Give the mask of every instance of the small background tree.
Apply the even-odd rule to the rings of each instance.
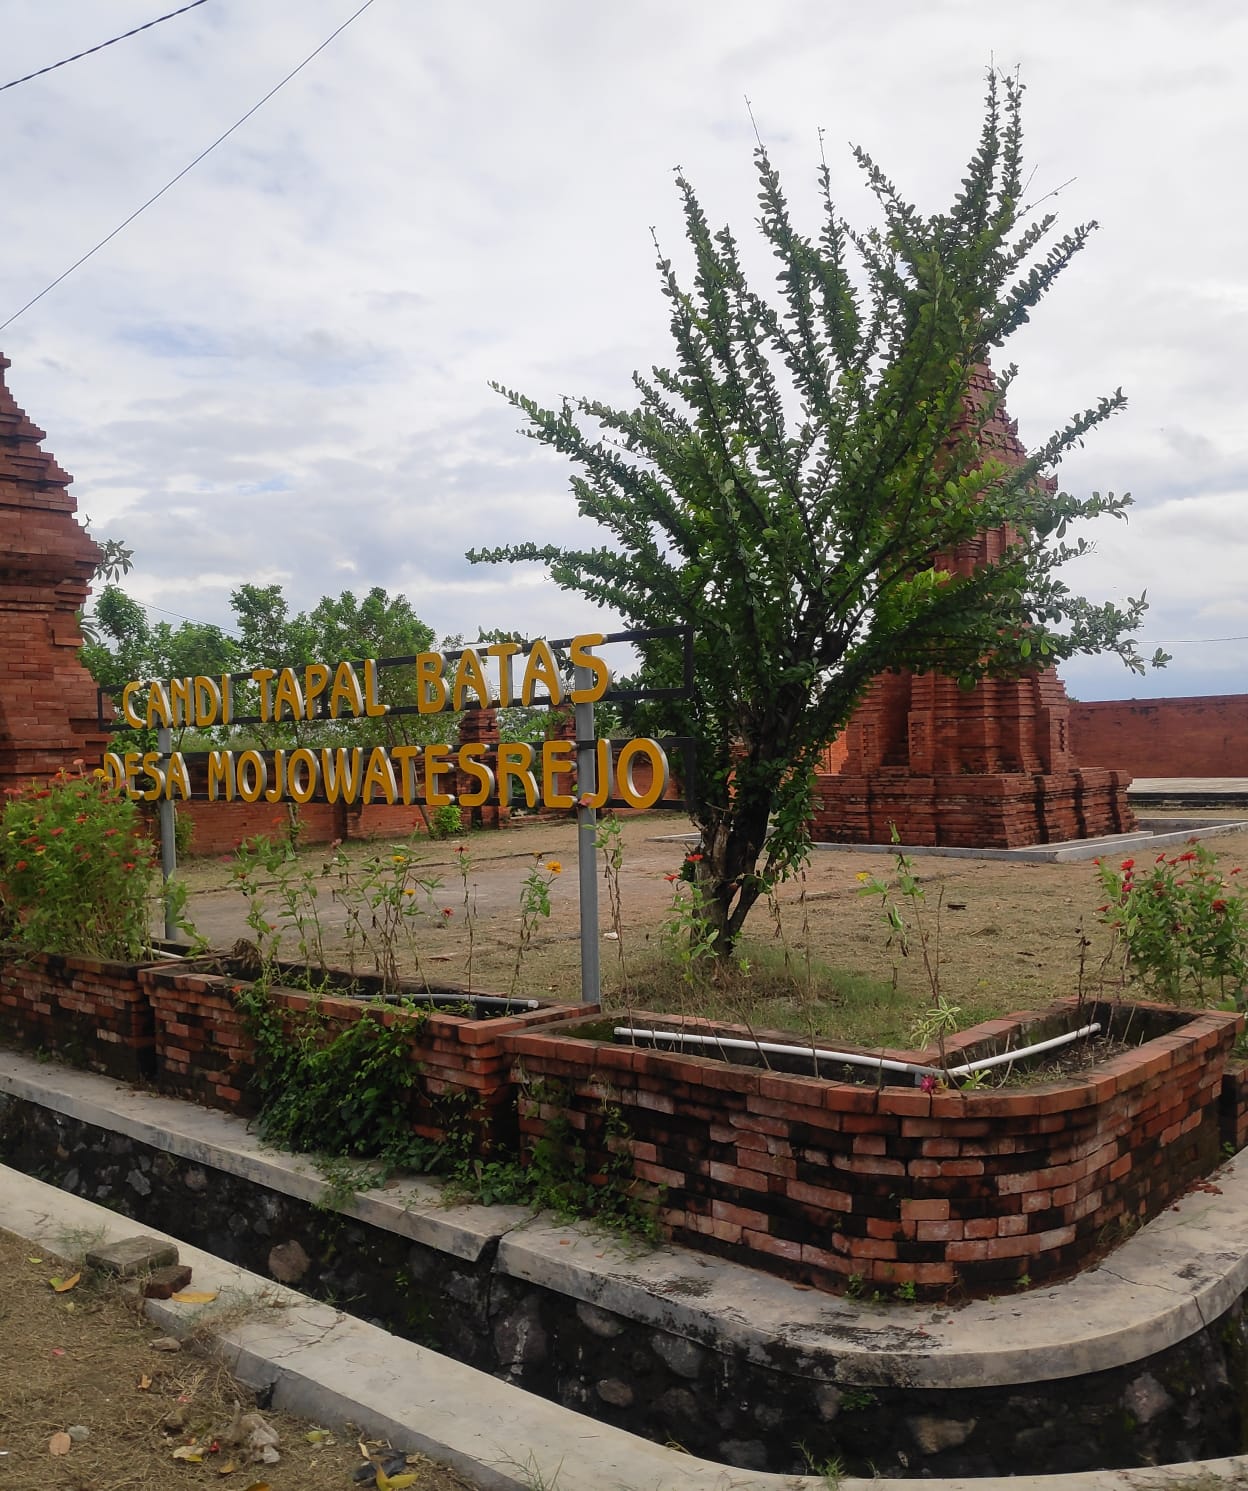
[[[610,545],[582,551],[526,542],[468,554],[473,561],[539,561],[557,583],[615,611],[633,628],[692,623],[698,630],[694,697],[657,710],[655,724],[698,741],[697,825],[703,838],[697,873],[703,932],[726,957],[757,897],[804,862],[817,755],[846,723],[870,678],[889,667],[942,671],[966,683],[1083,653],[1117,652],[1131,669],[1145,666],[1131,639],[1145,602],[1093,604],[1070,592],[1056,572],[1088,544],[1066,536],[1074,520],[1125,514],[1129,496],[1072,497],[1040,481],[1085,434],[1125,404],[1120,390],[1072,419],[1016,471],[983,454],[977,437],[1014,373],[998,379],[998,397],[977,411],[967,403],[970,373],[1016,330],[1085,243],[1094,223],[1052,240],[1055,219],[1022,206],[1021,85],[990,76],[981,139],[949,211],[926,217],[904,200],[865,151],[854,151],[884,221],[858,232],[835,211],[826,164],[821,168],[822,228],[816,239],[798,232],[765,148],[756,149],[762,236],[778,262],[778,299],[767,300],[748,286],[731,229],[712,231],[689,181],[677,175],[694,272],[688,289],[660,251],[657,268],[669,307],[676,365],[633,376],[640,402],[626,411],[584,398],[552,409],[495,384],[527,418],[527,434],[571,459],[579,511],[608,530]],[[1003,555],[968,575],[952,574],[946,556],[981,529],[1006,525],[1014,540]],[[680,682],[677,651],[657,643],[644,650],[642,676],[659,685]]]

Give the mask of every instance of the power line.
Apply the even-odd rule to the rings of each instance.
[[[1237,636],[1193,638],[1185,639],[1151,639],[1141,642],[1141,645],[1157,646],[1178,645],[1195,645],[1213,643],[1238,642],[1248,641],[1248,635],[1239,635]]]
[[[271,89],[239,119],[104,238],[72,264],[46,287],[0,324],[0,331],[4,330],[106,245],[220,145],[305,67],[375,1],[365,0],[363,4],[304,59]]]
[[[206,0],[191,0],[191,3],[101,43],[0,86],[0,91],[4,91],[48,73],[99,51],[197,7]]]

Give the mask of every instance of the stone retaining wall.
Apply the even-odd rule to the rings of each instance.
[[[205,1154],[189,1159],[27,1101],[0,1096],[0,1159],[266,1276],[279,1279],[416,1341],[605,1422],[737,1467],[796,1474],[838,1456],[850,1474],[917,1477],[1056,1474],[1235,1453],[1244,1448],[1248,1332],[1241,1300],[1180,1343],[1119,1366],[1038,1382],[935,1388],[873,1378],[856,1383],[831,1345],[803,1348],[777,1337],[768,1361],[751,1354],[709,1315],[698,1332],[626,1313],[622,1301],[591,1303],[510,1270],[496,1246],[468,1260],[212,1167]],[[920,1331],[930,1311],[900,1306],[865,1308],[886,1318],[898,1340]]]

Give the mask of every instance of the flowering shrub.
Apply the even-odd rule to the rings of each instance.
[[[1193,840],[1184,851],[1171,857],[1161,852],[1151,865],[1138,866],[1132,857],[1115,864],[1097,861],[1097,874],[1107,902],[1097,910],[1099,918],[1124,940],[1128,970],[1158,993],[1176,1001],[1185,996],[1201,1001],[1212,995],[1242,1001],[1248,994],[1248,905],[1238,866],[1224,879],[1213,851]]]
[[[156,890],[159,873],[155,846],[148,837],[138,807],[98,778],[80,773],[62,772],[48,784],[9,790],[0,820],[0,909],[7,933],[30,948],[51,953],[133,961],[143,957],[150,946],[149,901]]]

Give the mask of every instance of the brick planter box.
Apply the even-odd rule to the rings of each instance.
[[[988,1089],[925,1092],[904,1074],[846,1082],[776,1069],[776,1061],[798,1068],[810,1060],[771,1057],[771,1068],[613,1041],[613,1021],[583,1020],[505,1038],[535,1097],[521,1092],[521,1130],[530,1144],[562,1114],[577,1130],[592,1172],[604,1169],[609,1145],[628,1144],[636,1177],[660,1190],[660,1219],[674,1240],[829,1290],[913,1288],[918,1296],[995,1291],[1025,1278],[1034,1281],[1073,1272],[1216,1166],[1220,1155],[1219,1106],[1225,1065],[1243,1017],[1219,1012],[1187,1013],[1156,1005],[1077,1005],[1070,999],[1044,1013],[991,1022],[946,1043],[949,1064],[1021,1046],[1093,1020],[1133,1045],[1079,1074]],[[795,1036],[633,1012],[629,1024],[794,1044]],[[897,1059],[935,1065],[935,1053],[876,1052]],[[607,1137],[608,1108],[616,1137]]]
[[[151,966],[6,949],[0,951],[0,1041],[59,1056],[71,1063],[129,1081],[151,1080],[156,1071],[154,1018],[140,974]]]
[[[329,1037],[379,1007],[387,1024],[408,1025],[412,1032],[408,1055],[421,1074],[411,1091],[413,1132],[436,1143],[446,1137],[448,1124],[470,1124],[478,1154],[515,1146],[519,1135],[511,1058],[502,1045],[503,1037],[582,1015],[585,1007],[547,1004],[526,1008],[532,1001],[464,991],[453,987],[432,988],[434,999],[452,1006],[413,1013],[380,1001],[377,981],[362,975],[353,981],[363,997],[308,993],[278,984],[270,985],[268,995],[292,1025],[314,1008],[323,1020]],[[143,979],[155,1020],[156,1086],[164,1092],[251,1117],[258,1107],[249,1086],[257,1055],[234,996],[250,979],[184,965],[150,970]],[[422,984],[407,991],[419,1003],[426,992]],[[475,1014],[462,1011],[475,998],[483,1002]]]

